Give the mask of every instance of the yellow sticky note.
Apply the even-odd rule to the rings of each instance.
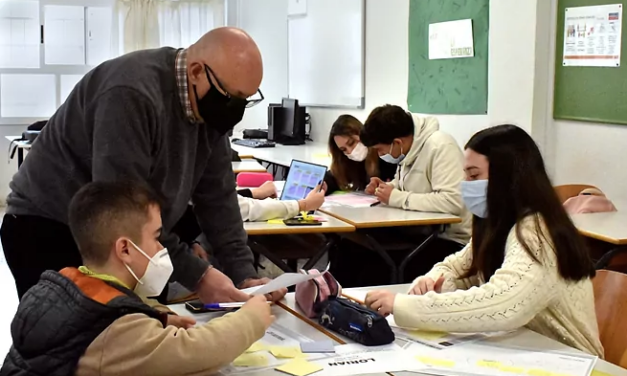
[[[448,334],[444,332],[439,332],[417,331],[410,331],[409,334],[410,336],[415,338],[420,339],[427,341],[434,341],[444,337]]]
[[[270,351],[276,358],[289,359],[305,357],[301,350],[297,347],[274,346],[270,347]]]
[[[284,224],[283,220],[279,219],[272,219],[267,221],[268,224]]]
[[[259,353],[245,353],[236,358],[233,362],[233,365],[237,367],[261,367],[268,366],[269,362],[267,357],[263,354]]]
[[[281,366],[276,368],[276,370],[289,374],[296,376],[306,376],[319,371],[323,370],[323,367],[313,363],[309,362],[304,359],[295,359]]]
[[[595,370],[593,370],[591,374],[591,376],[613,376],[613,375],[603,372]]]
[[[498,368],[500,371],[508,373],[517,374],[524,374],[524,368],[512,366],[500,365]]]
[[[549,371],[544,370],[540,369],[532,369],[528,371],[527,374],[531,376],[553,376],[551,372]]]
[[[455,366],[455,362],[451,360],[434,358],[425,356],[417,356],[416,359],[421,362],[427,365],[439,367],[453,367]]]
[[[256,342],[245,351],[247,353],[252,353],[261,351],[268,350],[268,347],[262,343],[260,342]]]
[[[477,365],[481,367],[490,368],[501,369],[499,368],[503,365],[501,363],[497,361],[487,360],[481,360],[477,362]]]

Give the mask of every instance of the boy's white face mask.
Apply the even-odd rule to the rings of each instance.
[[[152,297],[160,295],[173,272],[173,266],[166,247],[158,252],[151,258],[142,250],[130,240],[130,243],[143,255],[150,260],[141,279],[135,274],[127,264],[125,264],[126,268],[137,281],[138,282],[133,291],[140,296],[147,297]]]

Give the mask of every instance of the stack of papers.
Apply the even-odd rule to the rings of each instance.
[[[379,202],[379,200],[374,196],[366,195],[365,193],[351,192],[349,193],[342,193],[330,195],[325,198],[325,205],[338,205],[352,207],[356,208],[363,207],[369,207]]]

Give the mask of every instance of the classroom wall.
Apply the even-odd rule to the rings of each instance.
[[[531,110],[534,102],[536,40],[535,36],[536,6],[538,0],[519,1],[515,0],[491,1],[490,34],[489,94],[488,114],[468,116],[438,116],[443,130],[452,134],[462,146],[475,132],[488,126],[505,122],[516,123],[531,132],[532,126]],[[312,138],[316,141],[326,141],[331,125],[340,114],[349,113],[364,121],[374,107],[387,103],[396,104],[406,108],[408,68],[408,33],[409,0],[392,0],[380,1],[366,0],[366,73],[365,84],[366,105],[364,110],[353,110],[322,108],[309,108],[313,123]],[[230,4],[238,13],[238,25],[250,33],[260,46],[264,60],[264,78],[262,89],[269,101],[278,101],[287,94],[287,30],[286,26],[287,0],[270,0],[261,2],[253,0],[231,0]],[[248,112],[238,129],[266,127],[266,105]]]

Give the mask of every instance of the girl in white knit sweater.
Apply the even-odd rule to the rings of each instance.
[[[604,351],[599,339],[591,280],[594,275],[594,267],[583,242],[562,206],[548,178],[540,151],[534,141],[524,130],[512,125],[502,125],[481,131],[474,135],[465,147],[465,164],[466,180],[462,184],[462,196],[467,207],[474,214],[472,240],[467,247],[438,264],[426,275],[416,279],[407,295],[382,290],[369,293],[366,299],[367,305],[385,315],[393,313],[396,323],[403,327],[424,330],[452,332],[481,332],[514,330],[523,326],[580,350],[602,357]]]

